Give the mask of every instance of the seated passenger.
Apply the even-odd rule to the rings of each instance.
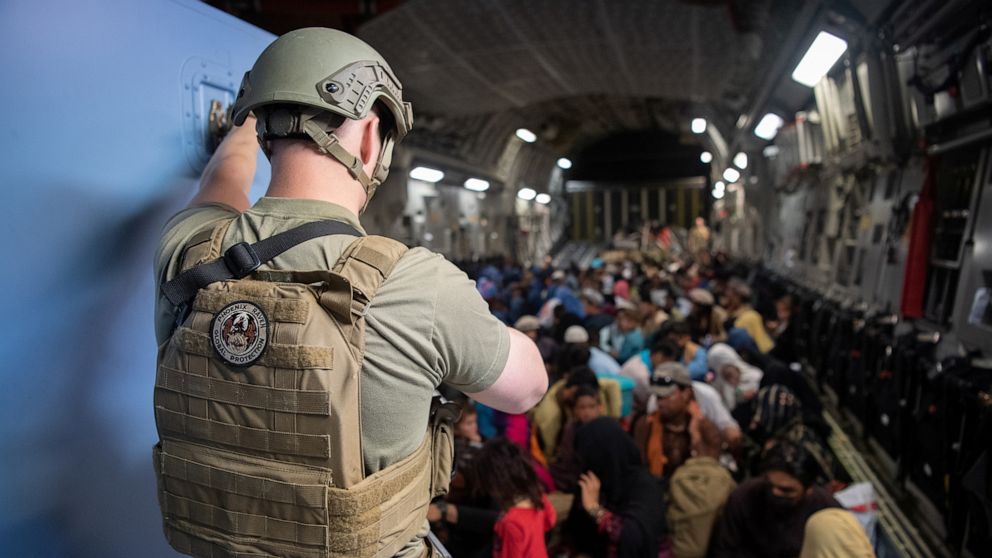
[[[496,438],[487,442],[475,459],[480,472],[478,489],[490,497],[498,506],[502,513],[494,527],[495,536],[492,557],[497,558],[514,558],[524,556],[539,558],[547,556],[545,533],[555,525],[555,511],[542,489],[541,483],[535,475],[528,456],[515,444],[503,438]]]
[[[748,425],[748,434],[757,446],[757,451],[762,451],[772,440],[785,440],[802,447],[818,465],[817,484],[826,485],[833,483],[839,468],[833,455],[816,431],[804,422],[804,415],[801,403],[787,387],[778,384],[761,388],[751,404],[753,413]]]
[[[730,346],[719,342],[708,350],[708,366],[715,374],[713,385],[720,394],[727,408],[732,412],[740,403],[750,400],[757,392],[762,376],[762,371],[756,367],[746,363]]]
[[[798,558],[875,558],[875,554],[863,527],[851,513],[845,510],[833,508],[829,508],[815,513],[810,517],[806,524],[802,548]]]
[[[605,304],[604,296],[592,288],[587,288],[582,291],[581,299],[584,305],[586,316],[583,322],[584,327],[589,331],[597,332],[610,325],[614,322],[614,317],[602,310]]]
[[[587,350],[589,354],[586,362],[578,363],[573,361],[573,365],[583,364],[589,366],[596,374],[618,374],[621,366],[611,356],[601,349],[589,345],[589,335],[586,329],[582,326],[574,325],[565,330],[564,337],[565,346],[562,348],[563,353],[572,352],[583,349]]]
[[[724,323],[727,318],[725,310],[716,305],[714,296],[710,291],[700,288],[696,288],[689,291],[688,297],[692,304],[691,310],[685,321],[690,326],[690,336],[704,346],[709,346],[715,343],[724,341],[726,337],[726,332],[724,328]]]
[[[644,414],[656,412],[657,405],[650,388],[650,371],[667,362],[678,362],[681,352],[675,344],[664,339],[655,343],[650,350],[644,350],[638,356],[628,360],[621,369],[621,374],[632,379],[638,384],[635,386],[633,424]],[[717,391],[711,386],[703,382],[692,381],[693,395],[704,416],[716,425],[723,437],[723,441],[732,447],[736,447],[742,437],[738,422],[730,415]]]
[[[770,353],[776,358],[786,363],[791,363],[799,360],[796,344],[797,333],[792,318],[793,300],[790,294],[775,300],[776,318],[768,323],[770,333],[775,343],[775,347]]]
[[[584,385],[577,389],[572,400],[572,417],[565,426],[558,448],[557,459],[550,465],[550,471],[555,483],[556,489],[563,492],[571,492],[576,485],[580,471],[580,466],[575,449],[575,438],[576,432],[581,426],[598,418],[603,414],[602,398],[599,391],[592,386]]]
[[[760,314],[750,306],[751,290],[746,283],[737,278],[733,278],[728,283],[724,295],[724,306],[728,313],[729,318],[725,324],[727,330],[733,327],[745,329],[755,342],[762,353],[768,353],[774,346],[774,342],[765,330],[764,321]]]
[[[454,429],[454,447],[456,463],[455,472],[457,477],[467,469],[478,451],[482,446],[482,438],[479,432],[477,420],[477,412],[474,404],[468,402],[462,407],[462,411]]]
[[[721,436],[717,427],[702,414],[698,404],[694,401],[692,381],[686,368],[678,363],[664,363],[656,368],[651,379],[651,389],[657,400],[657,410],[651,414],[641,417],[634,426],[633,433],[634,440],[651,474],[657,478],[668,477],[690,457],[711,457],[718,460],[721,447]]]
[[[840,508],[839,503],[824,489],[813,484],[820,467],[801,446],[785,441],[777,441],[765,452],[761,468],[764,475],[745,481],[731,493],[719,520],[711,547],[710,556],[716,558],[732,557],[740,558],[789,557],[798,555],[802,546],[806,521],[816,512],[826,508]]]
[[[637,448],[616,421],[602,416],[579,428],[576,437],[576,450],[585,473],[579,478],[580,492],[574,500],[563,530],[563,536],[573,555],[632,557],[654,557],[658,555],[659,540],[664,530],[663,502],[664,494],[661,486],[641,464]]]
[[[644,341],[639,327],[640,321],[636,306],[629,302],[625,301],[619,304],[615,323],[600,331],[600,347],[618,362],[624,362],[643,349]]]
[[[680,362],[687,367],[693,380],[696,381],[705,381],[708,370],[707,357],[707,350],[691,340],[689,325],[685,322],[673,322],[669,324],[668,335],[669,340],[673,341],[682,351],[682,356]]]
[[[564,378],[554,383],[532,412],[532,423],[537,431],[536,438],[548,462],[553,462],[556,457],[560,436],[571,411],[571,400],[579,386],[585,384],[594,386],[600,393],[608,415],[618,419],[621,406],[621,389],[615,380],[598,378],[587,366],[578,366],[567,373]]]
[[[624,363],[620,370],[620,375],[631,379],[635,381],[633,407],[635,418],[646,413],[648,401],[651,394],[650,387],[650,378],[654,369],[661,364],[667,362],[677,362],[681,356],[681,352],[676,345],[665,339],[656,342],[648,349],[644,349]]]

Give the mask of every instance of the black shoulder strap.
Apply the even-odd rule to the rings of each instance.
[[[260,266],[293,247],[306,241],[323,236],[342,234],[354,236],[363,236],[360,232],[346,223],[328,220],[308,223],[259,241],[250,245],[243,242],[232,246],[225,251],[222,257],[191,268],[184,271],[171,280],[161,285],[161,291],[172,304],[178,307],[187,303],[194,297],[198,290],[214,282],[245,277]]]

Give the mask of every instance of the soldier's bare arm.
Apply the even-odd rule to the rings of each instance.
[[[510,348],[506,364],[497,380],[488,388],[480,392],[466,394],[474,399],[490,407],[513,414],[526,412],[541,400],[548,388],[548,379],[543,360],[537,347],[529,337],[514,329],[509,328]]]
[[[259,148],[255,133],[255,118],[250,115],[242,126],[235,126],[222,141],[208,163],[201,177],[199,191],[190,202],[189,207],[212,203],[222,203],[240,212],[247,210],[250,206],[248,194],[255,176],[257,155]]]

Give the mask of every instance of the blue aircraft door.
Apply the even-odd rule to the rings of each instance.
[[[0,282],[0,482],[0,556],[147,557],[176,556],[163,537],[150,454],[156,437],[152,404],[155,357],[152,261],[163,222],[190,200],[208,155],[206,128],[212,99],[224,107],[232,101],[243,75],[273,35],[194,0],[3,0],[0,4],[0,249],[3,260]],[[251,199],[261,196],[269,176],[268,163],[261,156]]]

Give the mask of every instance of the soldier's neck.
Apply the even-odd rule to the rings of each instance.
[[[344,207],[358,216],[365,201],[364,189],[347,171],[340,163],[326,156],[313,152],[275,153],[271,160],[272,166],[272,175],[266,195],[270,197],[309,199],[330,202]]]

